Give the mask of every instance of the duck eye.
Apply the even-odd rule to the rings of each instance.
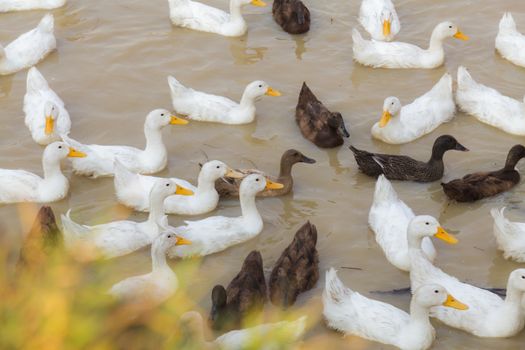
[[[450,24],[449,28],[452,29],[452,26]]]
[[[173,236],[169,235],[168,234],[167,238],[171,238]]]
[[[425,225],[429,225],[429,222],[426,222]]]
[[[164,112],[163,114],[162,112],[161,116],[165,116]]]
[[[394,105],[394,102],[392,102],[391,105]]]
[[[257,178],[256,180],[258,183],[259,179],[259,178]]]
[[[215,168],[219,169],[221,167],[219,165]]]
[[[62,146],[58,146],[59,149],[62,149]]]
[[[259,85],[259,88],[262,88],[262,85]]]
[[[439,292],[438,290],[434,290],[434,291],[437,295]]]
[[[166,184],[166,187],[169,187],[170,185],[171,184]]]
[[[525,279],[525,276],[522,275],[521,278],[524,279]]]

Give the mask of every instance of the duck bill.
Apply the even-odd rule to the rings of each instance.
[[[274,182],[271,181],[267,179],[266,182],[266,189],[271,190],[276,190],[284,188],[284,185],[280,183]]]
[[[459,151],[468,152],[469,150],[469,149],[458,143],[457,143],[455,147],[455,150]]]
[[[448,307],[449,307],[460,310],[468,310],[469,308],[468,306],[462,303],[455,299],[452,295],[448,294],[447,297],[446,301],[441,305]]]
[[[305,156],[303,155],[301,159],[301,162],[304,163],[311,164],[315,164],[316,162],[316,160]]]
[[[281,92],[270,87],[269,87],[266,92],[265,94],[269,96],[271,96],[276,97],[281,96]]]
[[[178,236],[177,237],[177,241],[175,245],[179,246],[182,245],[190,245],[193,243],[189,240],[182,237]]]
[[[87,156],[86,154],[75,149],[70,147],[69,150],[69,152],[67,156],[71,158],[82,158]]]
[[[260,0],[252,0],[251,3],[254,6],[261,7],[265,7],[267,5],[264,1]]]
[[[45,126],[45,133],[46,135],[50,135],[53,133],[54,127],[54,121],[52,117],[50,116],[46,116],[45,121],[46,119]]]
[[[175,194],[178,195],[190,196],[194,194],[194,192],[190,190],[185,188],[178,185],[177,185]]]
[[[236,179],[240,179],[244,178],[244,175],[241,173],[237,171],[232,169],[228,169],[227,174],[226,172],[225,177]]]
[[[345,126],[343,122],[340,127],[340,130],[343,136],[347,138],[351,137],[350,136],[350,135]]]
[[[461,31],[458,30],[454,35],[453,37],[457,39],[466,41],[469,40],[469,37],[461,32]]]
[[[458,243],[458,240],[453,236],[446,232],[442,227],[438,227],[437,233],[434,234],[434,238],[435,237],[442,240],[443,241],[450,244],[454,244]]]
[[[382,128],[386,126],[390,120],[392,116],[390,112],[386,111],[384,111],[381,118],[379,122],[379,126]]]
[[[170,119],[170,124],[175,125],[185,125],[189,123],[187,120],[174,116],[171,116]]]
[[[390,35],[391,33],[391,21],[389,20],[384,20],[383,23],[383,34],[385,37]]]

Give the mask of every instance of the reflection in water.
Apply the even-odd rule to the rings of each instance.
[[[315,218],[315,215],[318,204],[316,201],[308,200],[303,200],[294,198],[293,200],[289,200],[283,201],[282,211],[279,216],[280,216],[279,223],[280,229],[289,230],[296,228],[303,224],[310,218]],[[315,219],[311,222],[315,225]]]
[[[307,50],[305,46],[306,41],[305,40],[303,35],[295,35],[297,36],[292,36],[292,37],[296,44],[296,48],[295,51],[296,57],[298,60],[302,60],[302,56]]]
[[[16,74],[10,74],[12,75],[5,76],[0,79],[0,98],[3,98],[9,96],[10,92],[11,92],[13,79],[15,75]]]
[[[349,170],[347,167],[343,167],[341,163],[338,158],[339,148],[335,149],[329,150],[327,150],[327,153],[329,161],[329,165],[335,170],[335,174],[339,175],[345,173],[349,172]],[[343,145],[342,147],[344,148],[347,146]]]
[[[257,48],[247,47],[248,34],[238,38],[232,38],[230,41],[230,50],[231,54],[234,59],[236,65],[242,65],[253,64],[258,62],[262,60],[267,49],[266,47],[255,47]]]

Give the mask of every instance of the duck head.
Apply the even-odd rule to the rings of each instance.
[[[243,95],[243,99],[248,99],[253,101],[257,101],[264,95],[276,97],[281,96],[281,93],[277,90],[276,90],[269,86],[266,82],[262,81],[255,81],[249,84],[248,84],[245,90]]]
[[[305,156],[305,155],[298,151],[294,149],[290,149],[285,152],[282,156],[281,160],[281,164],[285,163],[288,164],[292,165],[298,163],[302,163],[313,164],[317,162],[313,159]]]
[[[518,144],[518,145],[513,146],[509,151],[506,162],[505,167],[508,170],[514,170],[517,164],[521,159],[525,157],[525,147],[522,145]]]
[[[159,130],[168,125],[184,125],[189,124],[187,120],[177,117],[171,114],[172,113],[165,109],[156,109],[148,114],[146,118],[145,124],[145,128],[152,130]]]
[[[523,269],[517,269],[512,272],[509,276],[507,290],[511,289],[511,288],[519,291],[523,294],[525,294],[525,269],[521,268]]]
[[[244,175],[232,169],[222,162],[217,160],[213,160],[206,163],[202,165],[201,172],[205,178],[213,182],[218,179],[223,177],[234,178],[242,178]],[[201,176],[199,175],[199,181]]]
[[[217,285],[213,288],[211,296],[212,304],[210,313],[208,321],[211,328],[215,329],[219,329],[223,327],[225,322],[228,322],[228,316],[225,312],[227,307],[227,294],[225,288],[221,285]]]
[[[177,246],[186,245],[190,245],[192,242],[180,236],[179,236],[172,232],[164,232],[159,235],[155,240],[152,246],[152,250],[160,250],[165,252],[172,247]]]
[[[50,101],[47,101],[44,106],[45,127],[44,131],[46,135],[51,135],[54,131],[55,123],[58,117],[59,113],[59,109],[57,105]]]
[[[397,97],[394,97],[390,96],[392,97],[387,97],[384,101],[383,108],[383,112],[381,118],[379,122],[379,127],[383,128],[384,127],[390,122],[391,118],[398,115],[401,110],[402,106],[401,102],[400,101]]]
[[[155,182],[152,188],[150,193],[150,197],[151,201],[158,199],[163,201],[166,198],[171,195],[182,195],[189,196],[195,194],[190,190],[176,184],[173,180],[169,179],[160,179]]]
[[[446,21],[441,23],[436,26],[432,34],[432,38],[434,38],[442,41],[447,38],[452,37],[461,40],[469,40],[469,37],[462,33],[459,29],[454,23]]]
[[[328,119],[327,123],[330,128],[334,130],[342,137],[346,137],[346,138],[350,137],[350,135],[345,126],[345,124],[342,115],[338,112],[332,112],[328,118]]]
[[[68,157],[85,157],[87,155],[73,148],[68,146],[65,142],[55,142],[50,144],[45,148],[43,157],[44,161],[59,162],[59,161]]]
[[[455,299],[452,295],[449,294],[445,288],[439,285],[435,284],[429,284],[419,287],[414,293],[413,300],[419,305],[423,307],[428,309],[435,306],[444,306],[449,307],[460,310],[467,310],[468,306]]]
[[[413,218],[410,222],[408,228],[408,237],[409,241],[412,239],[422,239],[425,237],[435,237],[447,243],[451,244],[455,244],[459,241],[455,237],[446,232],[440,225],[439,223],[434,217],[425,215],[421,215]]]
[[[444,153],[449,150],[454,150],[461,151],[465,152],[469,150],[458,142],[453,136],[449,135],[440,135],[435,141],[433,146],[432,155],[432,159],[442,159]]]
[[[281,189],[285,186],[279,183],[273,182],[262,175],[258,174],[252,174],[245,177],[242,181],[240,187],[240,193],[246,195],[250,196],[254,196],[258,193],[266,189],[271,190]]]

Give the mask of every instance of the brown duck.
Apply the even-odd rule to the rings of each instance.
[[[446,195],[450,198],[460,202],[473,202],[484,198],[493,196],[510,189],[520,182],[520,174],[515,168],[517,164],[525,155],[525,147],[521,145],[515,145],[510,150],[507,157],[505,165],[501,170],[490,172],[480,172],[466,175],[461,179],[457,179],[450,182],[441,184]]]
[[[294,304],[299,294],[313,288],[318,280],[319,276],[319,260],[318,253],[316,249],[317,235],[316,227],[308,222],[299,229],[290,245],[285,249],[275,265],[270,276],[269,283],[270,299],[274,305],[286,308]]]
[[[374,177],[384,174],[387,179],[394,180],[424,182],[430,182],[439,180],[443,177],[444,169],[443,156],[448,150],[469,151],[452,136],[448,135],[442,135],[437,138],[434,143],[431,156],[428,162],[419,161],[407,156],[380,154],[372,153],[350,146],[360,170],[367,175]]]
[[[305,156],[300,152],[291,148],[282,154],[280,165],[280,172],[276,182],[282,184],[284,188],[276,189],[266,189],[256,195],[259,197],[271,197],[285,195],[289,193],[293,188],[292,168],[295,164],[300,163],[315,164],[315,160]],[[238,197],[240,184],[242,182],[242,178],[238,179],[228,178],[221,178],[223,179],[218,179],[215,185],[217,191],[221,197]],[[269,177],[268,175],[258,170],[246,169],[237,169],[236,171],[245,175],[246,176],[253,173],[258,173],[264,176]]]
[[[330,112],[316,97],[305,83],[303,83],[296,109],[296,121],[304,137],[318,146],[322,148],[333,148],[342,145],[344,142],[343,137],[348,137],[350,136],[345,126],[344,121],[340,113],[336,112]]]
[[[216,285],[212,291],[212,306],[209,318],[210,326],[214,329],[228,330],[240,327],[242,323],[243,318],[252,312],[260,311],[263,307],[267,300],[267,289],[263,269],[262,257],[259,251],[252,251],[246,258],[240,271],[236,277],[232,280],[226,289],[221,285]]]
[[[308,32],[310,28],[310,13],[307,7],[299,0],[274,0],[272,10],[273,17],[277,24],[281,26],[283,30],[291,34],[302,34]]]

